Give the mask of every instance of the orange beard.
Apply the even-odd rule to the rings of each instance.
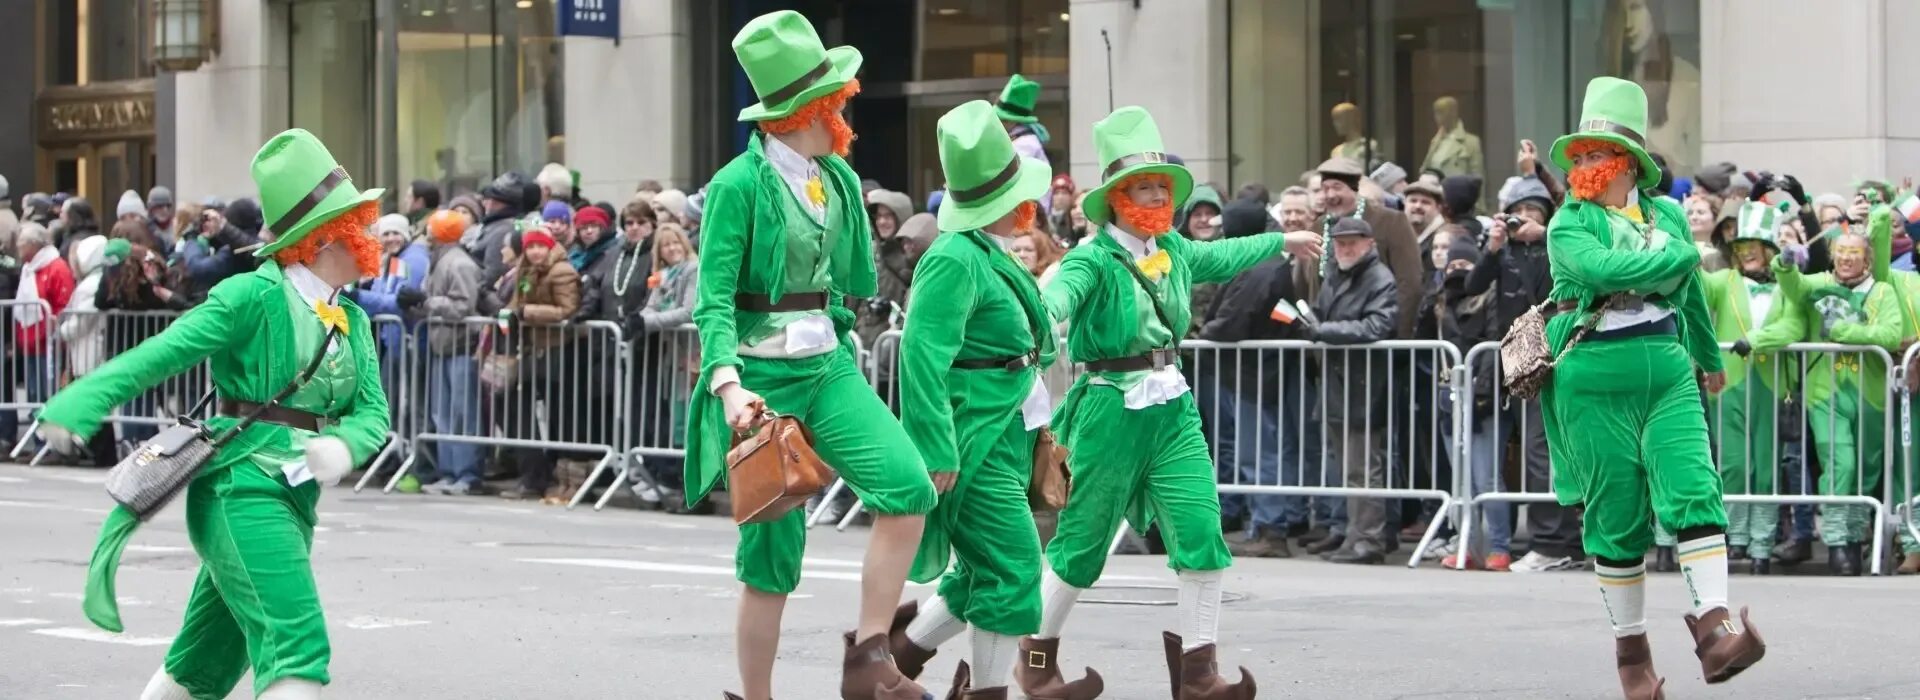
[[[294,264],[311,265],[322,248],[336,241],[342,242],[354,257],[356,266],[363,277],[373,277],[379,275],[381,248],[379,243],[367,230],[378,219],[378,205],[374,202],[367,202],[339,215],[315,228],[299,241],[274,253],[274,259],[282,266]]]
[[[1128,225],[1141,234],[1151,237],[1157,237],[1171,231],[1173,227],[1174,210],[1171,201],[1162,207],[1150,208],[1135,204],[1126,191],[1138,178],[1156,179],[1171,191],[1172,185],[1170,176],[1156,173],[1139,173],[1123,179],[1107,190],[1105,195],[1115,219]]]
[[[1036,202],[1027,201],[1020,204],[1015,211],[1014,230],[1022,232],[1033,232],[1037,216],[1038,207]]]
[[[785,134],[811,127],[818,120],[823,120],[832,136],[832,151],[843,158],[849,155],[854,133],[841,114],[842,110],[851,97],[860,92],[860,82],[855,78],[834,92],[817,98],[785,117],[760,123],[761,130],[770,134]]]
[[[1592,201],[1599,199],[1616,178],[1630,169],[1631,163],[1628,156],[1613,144],[1597,140],[1583,139],[1574,142],[1567,147],[1569,159],[1576,159],[1580,156],[1596,150],[1612,152],[1614,156],[1598,164],[1575,168],[1569,173],[1568,180],[1571,193],[1578,199]]]

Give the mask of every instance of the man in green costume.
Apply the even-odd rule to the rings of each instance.
[[[1890,271],[1891,221],[1883,205],[1876,220],[1869,223],[1869,236],[1845,232],[1832,239],[1829,249],[1834,272],[1806,275],[1783,257],[1776,257],[1773,268],[1780,281],[1780,291],[1791,310],[1782,321],[1794,334],[1754,348],[1768,351],[1793,340],[1884,348],[1889,355],[1899,355],[1906,325],[1901,295]],[[1806,361],[1804,397],[1808,407],[1807,420],[1824,469],[1818,486],[1821,496],[1875,496],[1885,463],[1887,367],[1877,352],[1826,353]],[[1863,547],[1873,536],[1873,508],[1863,504],[1826,504],[1821,507],[1820,537],[1828,549],[1830,574],[1859,576],[1864,570]]]
[[[385,442],[389,417],[368,317],[338,290],[377,272],[379,245],[369,232],[382,190],[359,191],[318,139],[298,128],[274,137],[257,153],[251,168],[266,219],[278,238],[255,254],[274,259],[253,272],[228,279],[211,289],[208,299],[157,335],[73,383],[46,404],[42,430],[58,443],[93,436],[111,410],[166,379],[210,361],[218,414],[206,423],[217,434],[289,385],[313,358],[325,354],[312,378],[219,450],[185,491],[188,538],[202,562],[181,629],[141,700],[223,699],[250,669],[258,697],[273,700],[317,699],[328,678],[330,647],[309,557],[320,490],[375,454]],[[106,630],[122,631],[114,597],[114,573],[138,519],[122,505],[108,517],[90,566],[84,606],[89,619]]]
[[[1557,496],[1562,505],[1585,505],[1583,543],[1591,556],[1616,638],[1616,664],[1623,691],[1630,700],[1653,700],[1663,696],[1646,638],[1644,605],[1645,559],[1655,518],[1678,531],[1679,559],[1694,605],[1685,618],[1708,683],[1723,682],[1760,660],[1765,646],[1743,610],[1737,625],[1728,612],[1725,515],[1696,377],[1712,393],[1724,382],[1721,359],[1698,276],[1700,260],[1678,205],[1653,193],[1662,171],[1646,151],[1647,103],[1643,90],[1632,82],[1601,76],[1588,85],[1578,130],[1555,141],[1549,155],[1569,176],[1570,199],[1549,222],[1547,237],[1554,286],[1549,297],[1560,310],[1548,323],[1546,339],[1558,361],[1541,397]],[[1569,347],[1577,328],[1591,329],[1578,344]]]
[[[913,677],[940,644],[972,626],[972,667],[961,661],[950,698],[1004,700],[1019,639],[1039,629],[1041,547],[1027,497],[1037,430],[1051,418],[1051,397],[1038,376],[1054,359],[1054,333],[1034,278],[1010,252],[1014,239],[1037,220],[1036,198],[1047,191],[1051,174],[1043,162],[1019,156],[990,103],[975,100],[949,111],[937,124],[940,157],[949,192],[938,215],[941,235],[915,268],[912,311],[905,328],[901,352],[903,424],[943,495],[931,516],[910,578],[921,583],[941,577],[938,595],[930,599],[895,642],[894,653],[904,672]]]
[[[815,448],[876,516],[863,574],[858,629],[847,635],[840,696],[850,700],[922,698],[926,691],[899,671],[888,652],[889,633],[927,513],[937,498],[929,474],[904,431],[858,370],[848,335],[855,320],[843,297],[869,297],[877,291],[869,225],[857,176],[843,159],[854,136],[839,112],[858,88],[859,51],[851,47],[824,48],[814,28],[797,12],[780,11],[752,19],[731,44],[761,102],[744,109],[739,119],[757,124],[746,151],[720,170],[709,184],[703,223],[699,298],[692,312],[702,347],[702,370],[690,407],[686,492],[689,506],[704,498],[726,472],[726,453],[736,431],[747,431],[766,410],[796,417],[811,430]],[[744,584],[735,644],[746,700],[768,700],[786,598],[798,584],[805,545],[804,515],[798,508],[776,521],[743,525],[736,555],[737,578]]]
[[[1034,692],[1058,682],[1058,640],[1074,601],[1100,578],[1115,531],[1125,517],[1141,532],[1156,518],[1178,579],[1183,634],[1162,635],[1176,700],[1251,698],[1255,690],[1251,676],[1234,685],[1219,674],[1214,660],[1223,572],[1232,562],[1222,534],[1215,474],[1192,394],[1177,362],[1178,331],[1188,328],[1190,287],[1196,283],[1223,282],[1284,250],[1300,257],[1320,254],[1319,234],[1268,233],[1203,243],[1172,234],[1174,213],[1194,189],[1187,168],[1170,163],[1154,120],[1143,108],[1125,106],[1095,124],[1093,134],[1104,182],[1086,195],[1082,207],[1087,219],[1105,230],[1069,253],[1043,295],[1053,316],[1070,320],[1069,345],[1073,361],[1086,365],[1055,413],[1053,427],[1073,455],[1074,487],[1047,552],[1041,630],[1023,643],[1024,661],[1016,675],[1029,697],[1057,697]]]
[[[1897,290],[1904,325],[1902,333],[1902,350],[1893,357],[1902,362],[1920,332],[1920,273],[1891,269],[1889,259],[1887,273]],[[1887,462],[1892,484],[1891,508],[1914,497],[1909,484],[1915,477],[1915,459],[1911,456],[1912,448],[1908,446]],[[1909,525],[1903,523],[1898,527],[1897,539],[1903,555],[1895,573],[1902,575],[1920,574],[1920,540]],[[1884,238],[1888,239],[1890,249],[1893,209],[1885,206],[1873,207],[1869,215],[1870,238],[1876,242]],[[1913,435],[1920,435],[1920,410],[1909,411],[1910,424],[1906,429]],[[1907,378],[1908,394],[1920,380],[1920,373],[1916,373],[1916,367],[1909,365]],[[1880,259],[1875,259],[1876,275],[1880,270]],[[1914,197],[1913,193],[1903,193],[1900,197]]]

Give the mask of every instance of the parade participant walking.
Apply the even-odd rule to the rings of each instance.
[[[1551,219],[1547,236],[1554,286],[1549,298],[1561,309],[1547,324],[1547,343],[1559,360],[1541,398],[1558,499],[1564,505],[1584,504],[1584,545],[1591,555],[1615,635],[1618,672],[1626,697],[1636,700],[1664,697],[1647,642],[1644,617],[1645,555],[1655,517],[1679,533],[1679,557],[1694,607],[1685,617],[1708,683],[1724,682],[1761,659],[1765,646],[1742,609],[1738,625],[1729,617],[1725,514],[1700,402],[1700,384],[1716,393],[1725,379],[1698,277],[1699,257],[1679,206],[1650,192],[1662,175],[1643,145],[1648,106],[1639,85],[1603,76],[1588,85],[1578,132],[1561,137],[1549,152],[1555,163],[1569,173],[1572,198]]]
[[[1005,700],[1019,639],[1039,629],[1041,544],[1026,494],[1032,475],[1035,432],[1051,419],[1051,398],[1038,375],[1055,359],[1052,325],[1033,277],[1009,251],[1015,238],[1035,225],[1038,206],[1033,200],[1045,192],[1050,179],[1046,164],[1019,156],[990,103],[975,100],[949,111],[937,124],[940,157],[949,192],[937,218],[943,232],[915,268],[914,302],[901,345],[902,421],[942,495],[924,533],[911,579],[922,583],[941,576],[939,592],[893,642],[895,658],[912,677],[940,644],[972,626],[972,667],[962,661],[949,698]]]
[[[209,362],[219,413],[207,423],[217,434],[257,411],[259,419],[218,450],[185,492],[188,536],[202,562],[181,628],[160,671],[151,678],[142,700],[223,699],[250,669],[259,698],[277,700],[316,699],[329,679],[330,646],[309,558],[320,490],[374,455],[386,439],[389,417],[368,316],[339,293],[342,288],[378,272],[380,244],[368,231],[377,216],[378,188],[361,193],[319,140],[302,129],[279,133],[256,154],[251,171],[276,240],[255,254],[275,261],[216,285],[207,299],[153,338],[110,361],[55,396],[45,407],[42,430],[69,440],[90,437],[113,409],[167,378]],[[139,520],[122,505],[109,515],[90,565],[84,606],[89,619],[106,630],[122,631],[114,595],[114,572]],[[270,400],[291,388],[283,401]]]
[[[926,691],[898,670],[887,649],[895,612],[924,522],[937,498],[929,475],[904,431],[858,370],[848,333],[855,321],[844,297],[870,297],[877,287],[859,178],[843,159],[854,135],[839,112],[857,91],[861,54],[852,47],[824,49],[812,24],[793,10],[753,18],[731,43],[760,101],[742,111],[739,119],[757,124],[746,151],[716,173],[707,190],[700,249],[703,268],[693,318],[701,337],[702,369],[690,407],[686,493],[689,506],[699,502],[722,477],[732,434],[752,428],[765,410],[793,416],[810,429],[819,456],[834,468],[876,517],[863,571],[859,625],[847,639],[840,697],[851,700],[921,698]],[[745,700],[768,700],[787,596],[798,585],[806,533],[798,508],[777,521],[742,525],[736,556],[737,577],[744,585],[736,630],[738,660]]]
[[[1016,678],[1029,697],[1084,699],[1090,695],[1062,689],[1057,652],[1066,619],[1078,597],[1099,579],[1117,526],[1127,517],[1140,532],[1157,521],[1179,580],[1180,634],[1162,634],[1170,680],[1176,700],[1251,699],[1256,688],[1250,675],[1233,684],[1219,674],[1214,659],[1224,571],[1232,562],[1221,529],[1215,474],[1192,395],[1177,360],[1176,343],[1188,324],[1191,285],[1224,282],[1284,250],[1298,256],[1320,255],[1319,235],[1269,233],[1205,242],[1165,234],[1173,230],[1173,214],[1193,190],[1193,178],[1185,167],[1170,163],[1153,118],[1142,108],[1125,106],[1093,125],[1103,182],[1084,199],[1085,216],[1105,232],[1069,252],[1043,295],[1051,314],[1070,320],[1069,345],[1073,360],[1086,366],[1056,412],[1052,426],[1073,454],[1073,490],[1048,549],[1043,588],[1043,617],[1039,633],[1024,640]]]
[[[1023,157],[1038,160],[1050,169],[1050,161],[1044,147],[1050,140],[1050,134],[1035,113],[1042,85],[1018,73],[1010,77],[994,107],[999,118],[1013,139],[1016,152]],[[1051,202],[1042,199],[1042,204],[1050,208]]]

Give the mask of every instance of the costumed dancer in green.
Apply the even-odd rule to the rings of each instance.
[[[702,372],[690,406],[686,495],[691,507],[722,479],[733,434],[750,429],[765,409],[797,418],[810,429],[819,457],[835,468],[876,518],[863,572],[858,630],[847,635],[840,696],[849,700],[922,698],[926,691],[898,670],[888,651],[889,633],[925,519],[937,499],[930,476],[904,431],[858,370],[849,336],[855,319],[843,298],[872,296],[877,290],[869,227],[858,177],[844,159],[854,135],[840,113],[857,88],[861,55],[853,47],[824,48],[814,28],[797,12],[781,11],[752,19],[731,44],[760,100],[739,115],[757,126],[746,151],[716,173],[709,185],[701,238],[702,275],[693,317],[701,338]],[[769,700],[786,599],[799,582],[806,535],[803,512],[798,508],[777,521],[741,526],[735,575],[744,584],[735,645],[746,700]]]
[[[972,667],[962,660],[949,699],[1005,700],[1019,640],[1039,629],[1041,549],[1027,494],[1032,475],[1036,432],[1051,419],[1051,398],[1039,375],[1055,358],[1053,327],[1032,275],[1010,251],[1013,241],[1037,221],[1037,198],[1048,190],[1052,172],[1043,162],[1020,156],[989,102],[973,100],[950,111],[937,124],[939,151],[948,191],[939,213],[940,236],[914,270],[913,301],[901,348],[903,423],[943,496],[930,517],[910,579],[921,583],[941,578],[938,592],[894,641],[894,654],[904,673],[914,677],[940,645],[971,626]]]
[[[201,564],[184,619],[164,662],[141,696],[143,700],[223,699],[250,669],[257,697],[273,700],[316,699],[329,679],[330,646],[309,558],[320,490],[374,455],[385,442],[390,412],[379,379],[376,349],[367,314],[339,294],[341,288],[378,273],[380,245],[370,233],[382,189],[360,192],[323,145],[307,131],[295,129],[277,135],[259,150],[251,166],[265,218],[278,238],[255,254],[273,261],[214,286],[206,299],[159,334],[76,381],[48,402],[41,431],[55,441],[88,438],[101,428],[104,415],[164,380],[209,361],[218,409],[206,426],[218,434],[290,385],[314,357],[324,357],[309,380],[216,452],[185,491],[187,532]],[[114,591],[114,571],[139,520],[122,505],[107,518],[89,568],[84,607],[89,619],[105,630],[122,631]]]
[[[1654,671],[1645,629],[1645,558],[1655,517],[1679,533],[1679,558],[1691,595],[1692,611],[1685,616],[1707,683],[1724,682],[1761,659],[1764,644],[1743,610],[1737,623],[1729,616],[1725,512],[1700,397],[1701,385],[1715,393],[1724,381],[1721,358],[1698,276],[1700,258],[1678,205],[1651,193],[1662,173],[1646,150],[1647,100],[1639,85],[1604,76],[1588,84],[1578,131],[1556,140],[1549,155],[1569,175],[1570,199],[1552,218],[1546,235],[1554,285],[1549,297],[1561,310],[1547,325],[1547,342],[1559,360],[1541,398],[1558,500],[1565,506],[1584,505],[1584,547],[1595,559],[1595,569],[1616,638],[1616,660],[1622,689],[1630,700],[1661,698],[1663,681]],[[1566,347],[1583,325],[1592,329],[1576,346]]]
[[[1791,340],[1879,347],[1896,356],[1901,350],[1906,322],[1897,283],[1891,282],[1891,217],[1884,205],[1869,217],[1869,236],[1842,232],[1828,245],[1834,272],[1806,275],[1783,256],[1775,258],[1774,271],[1780,282],[1780,292],[1793,311],[1787,321],[1795,332]],[[1819,493],[1824,496],[1870,496],[1877,495],[1886,454],[1886,363],[1876,352],[1828,353],[1806,360],[1804,397],[1808,407],[1807,418],[1822,465]],[[1820,536],[1829,553],[1829,570],[1833,575],[1856,576],[1864,572],[1863,546],[1873,538],[1873,508],[1865,504],[1822,504]],[[1775,345],[1754,344],[1757,350],[1778,349]]]
[[[1920,273],[1889,269],[1890,279],[1898,291],[1902,316],[1905,321],[1900,352],[1894,357],[1901,362],[1920,334]],[[1890,509],[1914,497],[1910,484],[1915,478],[1916,460],[1909,445],[1888,462],[1892,484]],[[1903,523],[1898,529],[1898,542],[1903,556],[1895,572],[1900,575],[1920,574],[1920,537],[1916,537],[1913,527]],[[1876,207],[1869,214],[1870,231],[1876,243],[1882,236],[1881,227],[1886,228],[1890,247],[1894,210],[1887,207]],[[1908,365],[1906,377],[1908,394],[1913,394],[1920,385],[1920,367]],[[1920,436],[1920,410],[1911,410],[1907,435]],[[1906,200],[1917,197],[1915,193],[1901,193],[1900,204],[1907,204]]]
[[[1798,406],[1790,400],[1797,393],[1798,373],[1782,366],[1790,356],[1752,352],[1755,346],[1777,349],[1798,340],[1799,324],[1780,320],[1796,314],[1786,302],[1777,303],[1777,282],[1770,263],[1780,252],[1778,230],[1790,217],[1780,208],[1761,201],[1744,201],[1737,217],[1736,235],[1730,246],[1733,267],[1700,275],[1717,342],[1733,346],[1721,356],[1727,379],[1722,393],[1709,399],[1708,415],[1720,439],[1721,478],[1723,494],[1772,494],[1780,461],[1799,445],[1799,437],[1775,430],[1780,423],[1802,421]],[[1770,554],[1779,524],[1779,506],[1772,503],[1728,503],[1727,508],[1729,559],[1738,561],[1749,552],[1751,572],[1760,576],[1770,572]]]
[[[1072,454],[1073,488],[1048,551],[1042,591],[1043,617],[1039,633],[1024,640],[1016,679],[1030,698],[1088,698],[1060,689],[1059,638],[1075,600],[1099,579],[1117,528],[1125,517],[1141,532],[1157,520],[1179,583],[1180,634],[1162,634],[1170,678],[1176,700],[1253,698],[1255,681],[1242,670],[1243,681],[1233,684],[1219,674],[1214,658],[1224,571],[1232,562],[1222,534],[1214,468],[1191,392],[1177,362],[1178,331],[1188,328],[1192,284],[1224,281],[1283,251],[1308,257],[1320,255],[1320,235],[1268,233],[1204,243],[1173,234],[1173,215],[1194,188],[1188,169],[1170,162],[1154,119],[1140,107],[1123,107],[1095,124],[1093,135],[1104,181],[1083,200],[1085,216],[1105,231],[1069,252],[1043,296],[1053,316],[1070,320],[1069,345],[1073,361],[1086,365],[1056,411],[1052,425]]]

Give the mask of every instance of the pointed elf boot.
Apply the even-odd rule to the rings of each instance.
[[[1086,675],[1081,679],[1070,682],[1064,680],[1058,665],[1059,638],[1044,639],[1028,636],[1020,640],[1020,659],[1015,668],[1015,681],[1029,700],[1095,700],[1104,690],[1104,682],[1099,674],[1089,667],[1085,669]]]
[[[972,687],[970,667],[965,661],[960,661],[951,686],[945,700],[1008,700],[1008,689],[1005,685],[991,688],[977,689]]]
[[[1757,629],[1751,625],[1747,608],[1742,607],[1740,631],[1736,631],[1730,620],[1730,612],[1724,608],[1716,608],[1697,618],[1690,614],[1684,619],[1696,643],[1696,655],[1701,659],[1703,674],[1707,683],[1716,684],[1730,679],[1761,660],[1765,653],[1765,644]]]
[[[907,626],[918,616],[918,601],[910,601],[898,607],[888,634],[888,647],[900,672],[910,679],[917,679],[924,669],[927,662],[937,654],[937,650],[920,648],[909,639],[906,633]]]
[[[1207,644],[1184,652],[1181,636],[1163,631],[1163,643],[1169,659],[1169,675],[1176,680],[1173,700],[1252,700],[1256,695],[1256,682],[1246,667],[1240,667],[1241,682],[1231,684],[1219,674],[1216,659],[1216,644]],[[1177,651],[1178,657],[1177,667],[1173,662]]]
[[[932,700],[933,696],[913,680],[901,673],[894,663],[887,649],[889,639],[879,634],[855,644],[852,632],[842,636],[846,646],[841,687],[841,699],[846,700]]]
[[[1625,700],[1664,700],[1663,688],[1664,680],[1654,671],[1648,638],[1644,633],[1616,639],[1616,659],[1617,669]]]

